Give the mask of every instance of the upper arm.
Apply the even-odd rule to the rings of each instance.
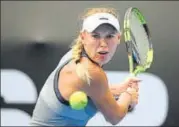
[[[116,124],[116,120],[118,124],[118,122],[121,118],[120,112],[119,111],[119,107],[112,94],[109,88],[107,79],[105,73],[99,69],[95,69],[95,71],[93,70],[92,72],[91,70],[89,71],[91,78],[91,82],[90,86],[87,87],[85,91],[86,91],[88,95],[92,100],[98,109],[99,110],[101,111],[107,120],[113,124]]]

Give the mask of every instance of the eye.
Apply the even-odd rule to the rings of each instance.
[[[110,39],[116,36],[112,34],[106,36],[107,39]]]
[[[101,37],[97,34],[92,34],[92,37],[96,39],[99,39]]]

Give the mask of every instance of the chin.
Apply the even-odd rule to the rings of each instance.
[[[107,64],[110,60],[111,59],[109,59],[107,60],[105,60],[100,62],[102,66],[103,65]]]

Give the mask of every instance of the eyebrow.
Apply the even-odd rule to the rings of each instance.
[[[113,32],[106,34],[109,35],[113,34],[113,35],[117,33],[118,32],[114,31]],[[101,35],[99,34],[101,33],[98,33],[94,31],[95,32],[90,33],[93,34]]]

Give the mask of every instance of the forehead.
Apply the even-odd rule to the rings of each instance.
[[[98,34],[103,33],[116,33],[117,31],[112,25],[108,24],[102,24],[98,26],[92,33],[100,33]]]

